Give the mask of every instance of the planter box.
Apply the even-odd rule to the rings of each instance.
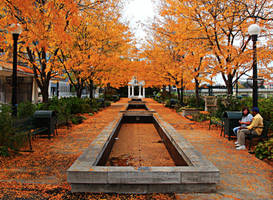
[[[217,97],[215,96],[206,96],[205,99],[205,111],[212,112],[216,111],[217,109]]]
[[[194,115],[199,114],[199,112],[202,110],[194,108],[184,108],[186,109],[182,109],[181,115],[184,117],[188,115],[192,115],[190,116]]]

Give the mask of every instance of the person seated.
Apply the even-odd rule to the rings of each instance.
[[[239,122],[240,126],[234,128],[233,131],[236,136],[237,136],[237,133],[240,128],[241,127],[245,127],[251,124],[253,117],[251,113],[250,112],[248,107],[243,107],[242,110],[242,118]],[[236,140],[235,145],[238,144],[238,138],[237,141]]]
[[[245,136],[250,134],[255,135],[260,135],[262,134],[263,126],[263,119],[261,115],[259,113],[259,109],[256,107],[255,106],[252,110],[252,112],[253,116],[254,116],[252,121],[250,125],[244,128],[245,127],[241,127],[238,132],[237,135],[238,140],[238,144],[236,145],[236,149],[238,150],[242,150],[246,149],[245,144]]]

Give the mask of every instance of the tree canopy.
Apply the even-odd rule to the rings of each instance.
[[[23,31],[19,38],[19,58],[21,62],[25,62],[32,69],[34,76],[43,96],[44,102],[48,101],[48,89],[50,80],[55,77],[60,77],[68,78],[70,82],[75,88],[79,98],[84,87],[93,88],[94,85],[118,87],[127,85],[132,76],[137,76],[139,80],[145,80],[146,87],[152,86],[159,87],[171,85],[176,85],[182,95],[184,89],[190,89],[195,88],[198,97],[198,89],[201,83],[211,83],[212,78],[219,74],[228,89],[228,94],[232,94],[232,88],[239,78],[252,70],[252,42],[247,30],[250,24],[257,23],[261,28],[261,33],[258,38],[257,53],[258,57],[259,75],[269,79],[273,71],[272,62],[272,40],[273,2],[268,0],[214,0],[210,1],[202,0],[161,0],[159,7],[160,12],[158,17],[153,21],[148,29],[149,38],[139,50],[127,23],[121,22],[122,8],[122,1],[118,0],[101,1],[79,0],[30,0],[22,2],[21,0],[2,0],[0,4],[0,40],[1,50],[6,53],[0,55],[2,60],[11,60],[12,45],[11,24],[20,24]]]

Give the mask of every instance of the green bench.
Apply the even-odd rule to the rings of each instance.
[[[224,123],[222,119],[220,120],[222,121],[220,121],[210,118],[209,129],[210,131],[211,125],[213,125],[221,127],[221,130],[220,135],[221,137],[224,129]]]
[[[175,106],[179,104],[179,101],[176,99],[171,99],[167,100],[167,101],[165,105],[165,107],[174,108],[175,108]],[[159,100],[158,102],[160,103]]]
[[[105,106],[105,99],[103,98],[98,98],[100,99],[96,99],[96,101],[99,106],[100,107],[104,108]]]
[[[19,119],[15,120],[13,126],[15,132],[15,136],[17,134],[22,134],[26,136],[29,144],[29,150],[25,150],[28,152],[33,152],[31,141],[32,137],[38,135],[43,132],[48,131],[49,128],[47,127],[37,127],[33,122],[33,118],[31,117],[29,118],[23,119]]]
[[[170,99],[170,108],[174,108],[179,102],[177,99]]]
[[[246,135],[246,138],[244,139],[249,140],[248,150],[250,150],[252,145],[252,141],[253,142],[252,140],[255,138],[259,138],[259,141],[261,141],[265,139],[266,140],[268,140],[268,134],[270,123],[269,121],[264,121],[263,124],[264,124],[262,134],[260,135]]]

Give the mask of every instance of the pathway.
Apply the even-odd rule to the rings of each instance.
[[[220,183],[217,188],[217,193],[211,194],[185,194],[177,195],[178,199],[247,199],[267,200],[273,198],[273,168],[269,165],[258,159],[253,154],[249,154],[246,150],[242,151],[239,151],[234,148],[234,141],[230,141],[226,138],[221,137],[219,129],[215,130],[208,130],[207,123],[200,125],[203,127],[196,126],[194,123],[177,113],[173,110],[165,107],[150,99],[146,100],[150,108],[155,110],[163,119],[169,123],[199,151],[220,170]]]

